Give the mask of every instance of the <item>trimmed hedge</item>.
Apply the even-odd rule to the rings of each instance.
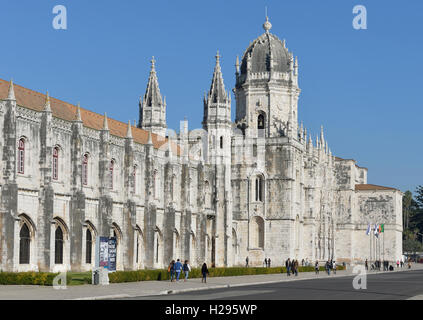
[[[134,282],[145,281],[157,281],[170,280],[170,274],[167,270],[161,269],[157,269],[155,270],[120,271],[114,272],[109,274],[109,279],[110,283]],[[209,273],[208,277],[220,277],[233,276],[252,275],[269,274],[286,273],[286,267],[276,267],[268,268],[260,267],[256,268],[252,267],[247,268],[243,267],[232,267],[230,268],[209,268]],[[189,278],[201,278],[201,268],[193,268],[189,274]],[[312,265],[308,267],[299,267],[299,272],[314,272],[314,268]],[[337,270],[343,270],[344,266],[337,266]],[[325,271],[325,267],[320,267],[320,271]],[[184,274],[181,272],[181,278],[184,278]]]
[[[60,273],[32,272],[24,272],[20,273],[6,272],[0,272],[0,285],[29,285],[52,286],[54,278]],[[109,279],[110,283],[136,282],[145,281],[157,281],[170,280],[170,273],[163,269],[157,269],[154,270],[120,271],[109,273]],[[274,267],[270,268],[258,267],[232,267],[230,268],[209,268],[209,273],[208,277],[220,277],[233,276],[252,275],[269,274],[286,273],[286,267]],[[77,273],[67,272],[67,285],[91,284],[91,272]],[[193,268],[189,274],[189,278],[201,278],[201,268]],[[299,272],[314,272],[314,266],[307,267],[299,267]],[[337,270],[343,270],[343,266],[337,266]],[[320,271],[325,271],[324,267],[320,267]],[[180,278],[184,278],[183,272]]]
[[[52,286],[54,278],[60,273],[55,273],[33,272],[23,272],[19,273],[7,272],[0,272],[0,285],[33,285],[48,286]]]

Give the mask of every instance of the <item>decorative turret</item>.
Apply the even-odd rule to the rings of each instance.
[[[127,139],[131,139],[133,138],[132,134],[132,130],[130,121],[128,121],[128,125],[126,137]]]
[[[10,80],[9,88],[8,92],[8,96],[6,100],[15,101],[16,101],[14,89],[13,80]]]
[[[138,126],[139,127],[146,130],[152,130],[153,133],[160,135],[164,137],[166,134],[167,125],[166,124],[166,102],[162,98],[159,87],[158,80],[155,67],[155,61],[154,56],[151,61],[151,69],[145,94],[139,101],[140,111],[140,118]]]
[[[46,112],[50,112],[52,111],[51,109],[51,105],[50,100],[49,93],[47,90],[45,103],[44,107],[44,110],[42,111]]]
[[[108,125],[108,120],[106,112],[104,115],[103,126],[102,130],[104,131],[108,131],[109,130]]]
[[[204,110],[203,127],[206,131],[213,124],[222,123],[229,124],[231,121],[231,99],[229,94],[226,90],[224,84],[220,63],[220,56],[218,50],[215,59],[216,57],[216,62],[210,89],[208,93],[204,96]]]

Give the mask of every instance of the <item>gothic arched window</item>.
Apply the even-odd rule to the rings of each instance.
[[[258,129],[265,129],[265,119],[263,114],[260,114],[258,117]]]
[[[83,185],[88,185],[88,154],[86,154],[83,156],[82,171],[82,181]]]
[[[24,170],[25,152],[25,141],[22,137],[19,141],[18,150],[18,173],[23,174],[24,174]]]
[[[220,139],[220,148],[223,149],[223,136],[221,136]]]
[[[255,180],[255,201],[259,201],[262,202],[264,197],[263,198],[264,192],[264,182],[262,177],[261,176],[257,176]]]
[[[53,178],[54,180],[58,180],[59,161],[59,148],[57,147],[56,146],[53,150]]]
[[[87,228],[86,233],[86,262],[87,264],[91,264],[92,260],[92,246],[93,242],[92,239],[92,235],[91,231]]]
[[[114,160],[111,160],[109,168],[109,187],[112,191],[113,187],[114,170]]]
[[[62,228],[59,226],[58,226],[55,232],[55,264],[63,264],[63,244],[64,246],[63,233]]]
[[[26,223],[24,223],[21,228],[20,233],[20,242],[19,259],[19,263],[22,264],[29,264],[30,260],[30,240],[31,242],[30,235],[30,231]]]

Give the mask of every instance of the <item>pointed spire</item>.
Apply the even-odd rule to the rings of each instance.
[[[50,100],[49,93],[47,90],[45,103],[44,107],[44,111],[47,112],[51,112],[51,105]]]
[[[13,79],[11,79],[10,82],[9,87],[7,100],[11,100],[15,101],[16,100],[15,95],[13,81]]]
[[[101,130],[109,130],[108,125],[108,120],[107,115],[105,112],[104,114],[103,129]]]
[[[324,129],[322,124],[321,129],[320,138],[322,145],[323,149],[324,147],[325,142],[324,135]]]
[[[236,69],[236,73],[239,73],[240,71],[240,66],[239,57],[237,54],[236,59],[236,63],[235,65]]]
[[[158,80],[155,67],[155,63],[156,61],[153,55],[151,62],[151,68],[146,91],[142,101],[143,107],[145,103],[150,107],[155,106],[157,106],[161,107],[163,104],[162,98],[159,87]]]
[[[128,126],[127,131],[126,138],[132,139],[132,130],[130,120],[128,122]]]
[[[226,103],[227,101],[227,96],[225,88],[222,74],[220,64],[220,55],[218,50],[215,59],[216,57],[216,63],[213,75],[211,87],[209,92],[209,96],[211,99],[213,104],[214,103]]]
[[[313,148],[312,138],[310,134],[308,143],[307,148],[307,149],[310,153]]]
[[[76,119],[74,120],[81,122],[82,122],[81,112],[80,107],[80,103],[78,102],[77,106]]]

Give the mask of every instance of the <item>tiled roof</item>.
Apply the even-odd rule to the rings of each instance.
[[[375,190],[397,190],[397,189],[389,187],[380,186],[371,184],[356,184],[355,186],[355,190],[358,191],[365,191],[370,190],[368,191]]]
[[[14,89],[17,102],[17,105],[36,111],[43,111],[46,99],[46,95],[20,86],[14,83]],[[54,98],[50,97],[51,108],[53,117],[68,121],[72,121],[76,119],[77,106],[70,104]],[[94,112],[81,108],[81,116],[84,126],[90,128],[97,130],[101,130],[103,127],[104,116]],[[111,135],[125,138],[129,124],[108,118],[108,125]],[[134,142],[142,144],[147,144],[148,140],[148,131],[132,126],[132,134]],[[9,81],[7,81],[0,79],[0,100],[6,99],[8,95]],[[152,134],[152,141],[155,149],[157,149],[164,145],[168,140],[155,134]],[[180,147],[172,143],[172,150],[174,154],[180,154]]]

